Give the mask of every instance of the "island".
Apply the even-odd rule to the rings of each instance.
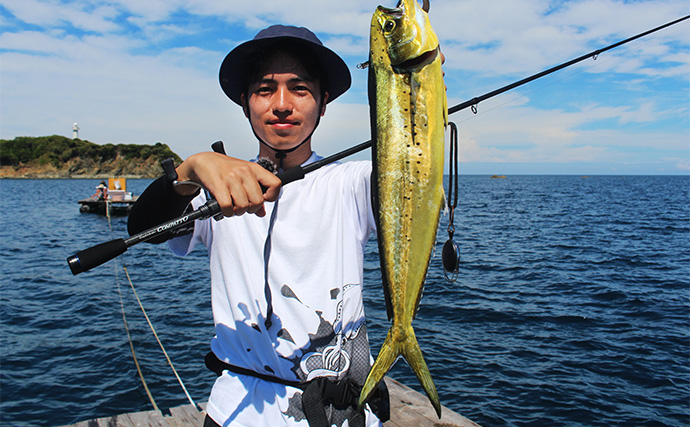
[[[156,178],[162,174],[160,162],[167,158],[172,158],[176,166],[183,160],[165,144],[158,142],[152,145],[140,144],[97,144],[89,141],[57,135],[36,137],[21,136],[10,140],[0,140],[0,178],[106,178],[113,177],[136,178]]]

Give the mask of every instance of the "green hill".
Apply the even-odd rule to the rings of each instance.
[[[176,165],[182,162],[181,158],[166,145],[159,142],[152,145],[128,144],[97,144],[84,140],[54,135],[39,137],[18,137],[12,140],[0,140],[0,178],[95,178],[117,176],[136,178],[153,178],[163,174],[159,163],[166,158],[173,158]]]

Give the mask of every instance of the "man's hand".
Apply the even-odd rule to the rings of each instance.
[[[262,217],[266,214],[264,201],[275,201],[278,197],[280,190],[281,182],[279,178],[256,163],[229,157],[223,154],[208,152],[203,152],[191,156],[176,168],[179,181],[192,181],[200,184],[206,189],[211,192],[218,202],[224,216],[241,215],[247,213],[252,213]],[[182,195],[188,195],[196,191],[196,186],[175,186],[175,191]],[[262,186],[267,190],[262,193]]]

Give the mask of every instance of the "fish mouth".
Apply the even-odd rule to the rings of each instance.
[[[395,66],[396,69],[407,70],[412,70],[421,68],[429,64],[435,60],[439,53],[439,48],[438,48],[426,52],[414,58],[405,61]]]
[[[423,10],[428,13],[430,8],[429,1],[430,0],[423,0],[422,10]],[[399,0],[396,6],[396,9],[401,9],[401,5],[402,7],[404,2],[403,0]]]

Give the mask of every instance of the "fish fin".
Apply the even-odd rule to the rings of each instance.
[[[449,212],[448,199],[446,194],[445,189],[442,189],[442,210],[443,214],[447,214]]]
[[[441,406],[437,391],[417,340],[411,325],[402,347],[402,353],[405,359],[416,375],[434,408],[439,419],[441,418]]]
[[[371,369],[360,394],[358,406],[361,409],[387,373],[393,365],[401,353],[400,347],[393,338],[392,328],[390,329],[387,336]]]
[[[443,99],[443,120],[444,130],[448,127],[449,123],[449,114],[448,105],[447,92],[447,88],[445,85],[445,81],[443,76],[440,83],[443,84],[446,89],[443,93],[442,95]]]
[[[393,314],[394,312],[392,304],[390,301],[390,292],[388,286],[384,283],[383,287],[386,304],[387,317],[389,321],[393,318]]]
[[[394,326],[390,329],[373,366],[369,373],[361,392],[358,405],[361,409],[400,355],[402,355],[415,373],[436,412],[437,416],[441,419],[441,404],[432,378],[424,359],[413,329],[411,325],[404,328],[398,328]]]

